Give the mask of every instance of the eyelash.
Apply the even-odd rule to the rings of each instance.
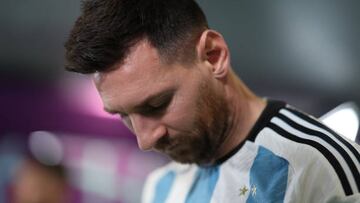
[[[139,113],[144,115],[146,116],[157,115],[161,113],[168,107],[172,100],[172,98],[170,98],[163,102],[158,105],[154,106],[149,105],[147,106],[141,111]],[[126,121],[128,118],[128,114],[119,114],[119,116],[122,120]]]
[[[119,116],[121,120],[125,120],[129,118],[129,115],[124,113],[119,113],[118,116]]]
[[[154,115],[158,115],[158,114],[162,113],[163,110],[170,104],[171,100],[170,98],[169,101],[166,101],[155,107],[153,106],[148,106],[147,109],[140,113],[146,116]],[[125,125],[127,125],[131,130],[132,128],[132,124],[130,120],[129,119],[128,114],[119,114],[119,116]]]
[[[171,101],[171,99],[169,99],[164,102],[163,102],[156,106],[150,106],[150,104],[144,112],[141,112],[146,115],[159,113],[167,108],[168,104],[169,105]]]
[[[153,113],[158,113],[163,110],[167,107],[171,100],[169,101],[164,102],[157,106],[150,106],[150,105],[145,109],[141,112],[139,113],[146,115],[155,114]],[[119,117],[123,120],[127,119],[128,118],[128,114],[119,114]]]

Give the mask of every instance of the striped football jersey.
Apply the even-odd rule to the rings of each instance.
[[[143,203],[229,203],[242,202],[251,203],[282,202],[319,203],[326,202],[341,203],[360,202],[360,146],[333,131],[316,119],[282,102],[269,100],[267,106],[244,142],[213,166],[201,167],[194,164],[181,164],[172,162],[161,168],[154,171],[148,178],[144,187],[142,199]]]

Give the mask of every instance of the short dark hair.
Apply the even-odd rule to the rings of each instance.
[[[176,60],[191,60],[195,52],[195,41],[208,26],[206,18],[204,14],[198,5],[194,0],[86,0],[82,2],[82,13],[75,23],[68,40],[65,44],[66,52],[66,69],[70,71],[85,73],[103,72],[109,70],[115,63],[122,62],[129,52],[130,48],[143,39],[148,40],[152,46],[158,50],[161,57],[166,59],[169,62]]]

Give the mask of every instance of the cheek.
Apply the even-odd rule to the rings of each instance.
[[[164,118],[164,122],[170,130],[181,131],[191,131],[195,120],[196,120],[197,111],[195,102],[191,100],[175,100],[173,104],[169,106],[168,112]]]
[[[191,74],[185,79],[183,81],[168,110],[168,113],[165,118],[167,122],[168,128],[177,131],[186,131],[188,132],[194,130],[194,124],[197,120],[199,114],[197,104],[200,96],[199,92],[202,79],[199,75],[195,74]]]

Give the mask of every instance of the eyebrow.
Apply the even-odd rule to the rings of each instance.
[[[143,101],[131,108],[133,112],[134,111],[141,111],[148,106],[151,101],[161,98],[159,99],[163,99],[162,98],[166,99],[170,97],[174,94],[175,90],[175,88],[170,88],[168,89],[167,89],[158,93],[153,94],[144,99]],[[108,112],[108,113],[113,115],[116,114],[120,114],[122,115],[126,113],[124,113],[120,111],[107,108],[108,107],[104,107],[104,111]]]

